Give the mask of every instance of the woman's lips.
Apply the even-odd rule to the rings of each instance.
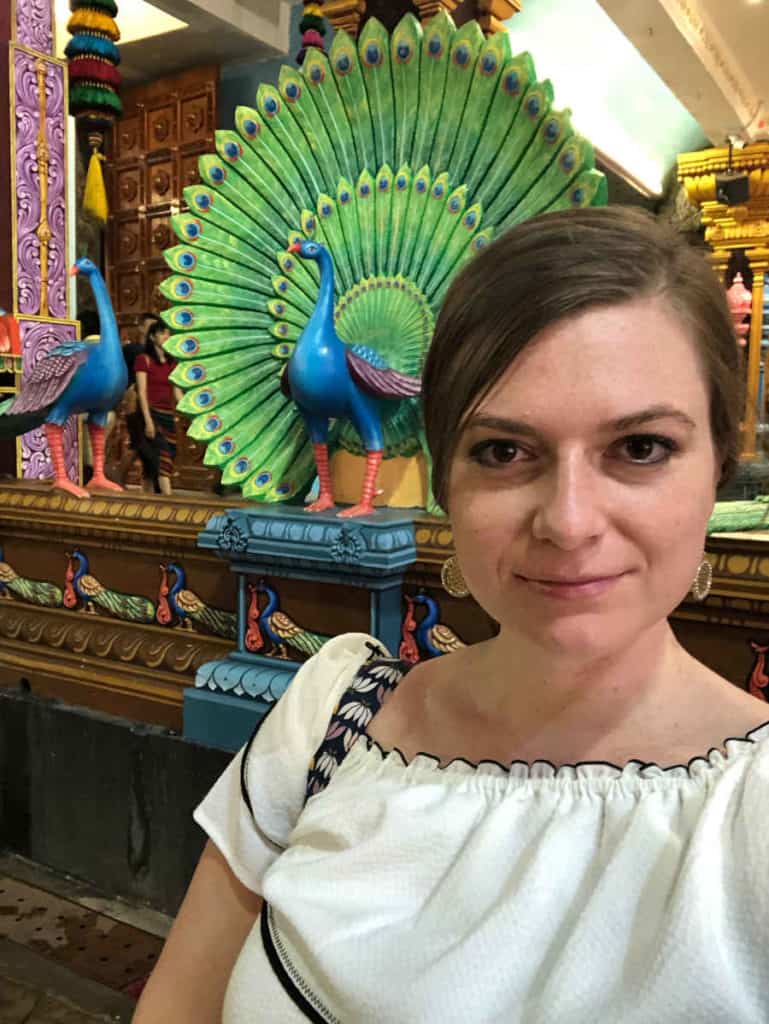
[[[594,597],[600,596],[605,593],[626,574],[620,573],[607,576],[558,580],[554,579],[538,579],[517,575],[518,579],[539,593],[555,598],[568,599]]]

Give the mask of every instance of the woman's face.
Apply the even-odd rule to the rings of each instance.
[[[157,330],[154,336],[155,343],[158,348],[162,349],[165,343],[170,336],[170,330],[166,327]]]
[[[458,557],[471,593],[503,629],[561,654],[588,658],[611,654],[666,618],[688,591],[701,556],[720,469],[709,426],[709,394],[696,351],[682,324],[653,299],[587,311],[551,326],[529,344],[471,418],[459,441],[449,478],[449,507]]]

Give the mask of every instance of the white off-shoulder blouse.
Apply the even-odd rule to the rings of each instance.
[[[685,765],[665,768],[634,761],[621,768],[596,762],[569,766],[453,762],[444,768],[426,753],[407,763],[397,751],[385,752],[363,732],[372,715],[403,675],[404,665],[383,657],[370,637],[353,633],[333,639],[301,669],[248,746],[238,754],[194,814],[245,886],[265,897],[265,910],[246,940],[228,986],[222,1024],[298,1024],[307,1020],[359,1024],[763,1024],[769,1021],[769,723]]]

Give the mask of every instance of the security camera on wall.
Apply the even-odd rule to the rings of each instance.
[[[728,172],[716,176],[716,197],[718,202],[728,206],[734,206],[746,203],[749,198],[749,178],[746,173]]]

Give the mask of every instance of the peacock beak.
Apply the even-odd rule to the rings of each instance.
[[[287,251],[290,253],[298,253],[301,251],[301,247],[300,243],[296,242],[289,246]]]
[[[69,276],[73,277],[78,275],[80,271],[79,272],[79,268],[75,265],[72,265],[69,270]]]

